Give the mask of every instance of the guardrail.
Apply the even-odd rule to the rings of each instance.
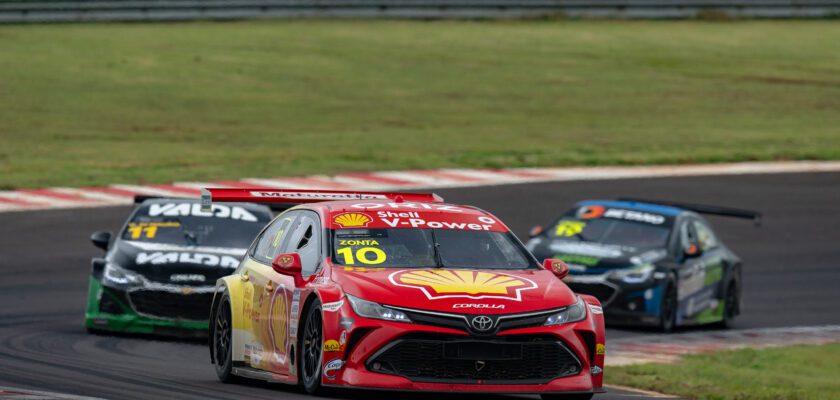
[[[59,0],[0,0],[0,23],[102,21],[230,20],[254,18],[297,18],[304,17],[327,18],[341,17],[348,18],[501,18],[559,16],[593,18],[691,18],[699,16],[777,18],[819,18],[840,16],[840,0],[110,0],[79,1]]]

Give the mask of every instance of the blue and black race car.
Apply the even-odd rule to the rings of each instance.
[[[538,259],[554,258],[564,260],[571,270],[567,283],[575,292],[593,295],[603,303],[606,323],[616,325],[641,325],[654,326],[667,332],[678,326],[717,323],[727,328],[741,309],[742,262],[716,235],[701,213],[752,219],[759,224],[761,214],[753,211],[680,203],[627,199],[617,201],[595,200],[580,202],[546,228],[534,227],[527,246]]]

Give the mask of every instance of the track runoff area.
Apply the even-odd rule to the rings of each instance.
[[[840,259],[839,230],[840,174],[833,163],[794,163],[761,170],[754,165],[736,165],[737,174],[708,175],[701,172],[663,173],[661,167],[647,167],[647,176],[636,170],[613,169],[614,174],[590,175],[588,181],[574,177],[581,169],[573,169],[552,179],[530,176],[518,181],[505,172],[506,181],[487,186],[439,188],[434,190],[449,202],[475,205],[492,211],[523,238],[533,225],[544,225],[578,200],[640,197],[756,209],[764,214],[764,225],[757,229],[749,222],[709,216],[721,238],[744,259],[744,312],[735,322],[734,330],[685,329],[669,336],[642,330],[607,329],[607,377],[610,364],[640,361],[666,361],[683,353],[736,346],[771,346],[798,343],[819,343],[838,340],[840,316],[833,307],[840,299],[834,283],[840,276],[836,260]],[[0,359],[0,397],[26,394],[30,398],[84,397],[119,398],[145,398],[158,397],[192,399],[235,398],[297,399],[310,398],[295,389],[279,385],[225,385],[217,382],[204,344],[134,337],[88,335],[82,326],[90,258],[101,253],[88,242],[90,233],[99,229],[117,230],[131,209],[130,205],[103,204],[93,208],[67,208],[48,210],[42,204],[35,210],[0,213],[0,265],[5,275],[0,285]],[[595,399],[655,398],[659,395],[612,388],[609,394],[597,395]],[[345,398],[393,398],[393,393],[353,392],[338,394]],[[534,396],[481,396],[485,399],[530,398]],[[423,395],[399,394],[420,399]],[[641,357],[655,352],[656,357]]]

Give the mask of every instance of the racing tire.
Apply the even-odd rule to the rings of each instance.
[[[214,318],[212,322],[213,326],[213,333],[211,338],[214,364],[215,369],[218,379],[224,383],[232,383],[241,380],[232,373],[232,322],[230,302],[229,296],[226,292],[219,301],[216,309]]]
[[[662,302],[660,308],[660,313],[659,330],[665,333],[670,333],[675,329],[678,306],[678,300],[677,295],[676,286],[672,281],[667,283],[663,292]]]
[[[732,280],[726,285],[726,291],[724,294],[724,303],[722,320],[718,324],[719,328],[727,329],[731,328],[735,317],[738,315],[739,299],[736,282]]]
[[[300,359],[298,364],[300,369],[299,374],[304,389],[307,393],[315,395],[324,393],[324,389],[321,384],[321,377],[323,361],[323,320],[320,301],[316,299],[310,305],[306,314],[298,344]]]
[[[571,394],[541,394],[540,396],[542,400],[587,400],[591,399],[594,395],[593,393],[575,393]]]

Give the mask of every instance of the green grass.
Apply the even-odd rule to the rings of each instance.
[[[32,25],[0,27],[0,188],[280,176],[360,170],[447,167],[500,167],[710,162],[793,159],[840,159],[840,25],[835,21],[646,22],[640,21],[501,21],[497,22],[321,21],[304,20],[221,23]]]
[[[835,398],[840,391],[840,343],[817,346],[797,346],[757,350],[749,349],[687,356],[675,364],[648,364],[608,368],[605,377],[608,383],[629,386],[682,396],[692,399],[775,400],[821,399]]]

